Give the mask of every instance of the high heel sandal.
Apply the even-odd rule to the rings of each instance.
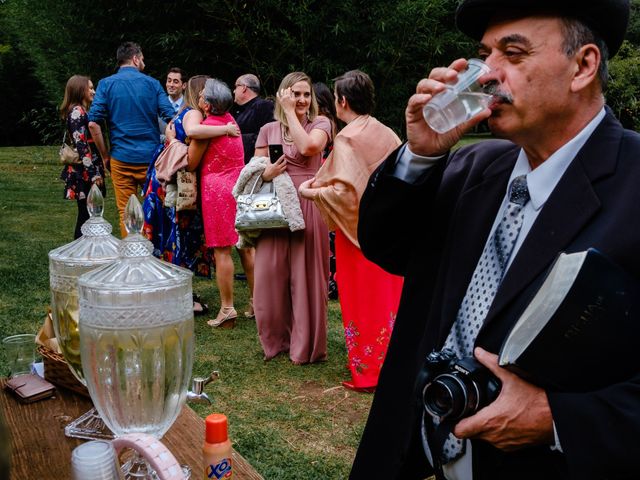
[[[216,318],[208,321],[207,322],[208,325],[215,328],[234,328],[237,316],[237,313],[234,307],[221,307],[221,308]]]
[[[251,319],[255,318],[255,313],[253,305],[253,298],[250,298],[248,304],[248,310],[244,312],[244,316],[249,319]]]

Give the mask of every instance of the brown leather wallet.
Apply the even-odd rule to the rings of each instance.
[[[5,386],[12,391],[22,403],[30,403],[47,398],[53,395],[55,391],[54,385],[37,375],[33,374],[28,374],[15,377],[7,381]]]

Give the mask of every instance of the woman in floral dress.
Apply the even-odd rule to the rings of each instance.
[[[369,176],[384,159],[400,145],[400,140],[394,132],[370,115],[374,106],[374,86],[368,75],[355,69],[335,79],[336,110],[338,118],[347,124],[335,138],[333,151],[314,179],[303,183],[300,188],[301,196],[314,200],[331,230],[335,230],[336,272],[351,376],[351,380],[342,383],[347,388],[359,391],[371,391],[375,389],[393,327],[403,284],[403,278],[388,273],[365,258],[360,249],[357,237],[357,228],[359,204]]]
[[[87,206],[87,196],[91,187],[94,183],[99,186],[104,197],[106,193],[104,181],[105,172],[103,163],[89,131],[87,111],[95,95],[95,90],[92,82],[87,76],[73,75],[67,82],[63,101],[60,110],[61,116],[64,121],[70,144],[76,147],[81,163],[72,165],[65,165],[59,177],[65,182],[64,198],[70,200],[76,200],[78,209],[74,238],[78,239],[81,235],[81,226],[89,217]]]

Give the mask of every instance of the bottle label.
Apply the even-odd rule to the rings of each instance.
[[[232,463],[231,458],[223,458],[218,463],[209,465],[206,467],[205,474],[207,479],[212,479],[217,480],[231,478],[232,476]]]

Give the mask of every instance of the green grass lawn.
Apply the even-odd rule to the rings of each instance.
[[[338,301],[329,303],[328,362],[296,367],[283,354],[265,364],[254,321],[240,317],[234,330],[214,330],[206,325],[206,317],[196,317],[196,338],[194,375],[205,376],[215,369],[220,371],[221,379],[206,386],[206,391],[213,400],[213,406],[193,405],[194,410],[203,417],[213,412],[224,412],[229,418],[230,436],[235,447],[267,480],[343,479],[347,477],[372,399],[372,395],[354,393],[341,387],[340,383],[349,377],[345,344]],[[47,252],[72,240],[77,209],[75,203],[63,200],[56,147],[8,147],[0,149],[0,333],[4,336],[21,333],[38,333],[50,302]],[[194,277],[194,291],[200,294],[215,316],[220,304],[214,280]],[[235,306],[239,313],[246,310],[248,295],[245,282],[235,282]],[[112,187],[109,181],[105,215],[118,233],[117,218]],[[8,374],[4,352],[0,348],[0,375]],[[460,145],[482,140],[488,136],[472,136],[461,141]],[[236,266],[239,262],[234,252]]]
[[[347,477],[371,402],[372,395],[353,393],[342,388],[339,383],[348,377],[346,352],[338,302],[331,301],[329,312],[329,359],[325,363],[296,367],[283,355],[265,363],[257,336],[255,321],[240,318],[234,330],[213,330],[207,326],[205,317],[196,317],[196,342],[194,375],[206,375],[215,369],[221,371],[220,379],[205,388],[213,401],[212,407],[194,405],[196,412],[203,417],[213,412],[224,412],[229,418],[230,436],[235,447],[267,480],[342,479]],[[75,203],[63,200],[56,147],[22,147],[18,148],[0,148],[0,301],[0,334],[36,333],[42,323],[50,301],[47,254],[52,248],[71,242],[77,209]],[[220,306],[214,280],[195,278],[194,289],[209,305],[214,316]],[[118,232],[112,186],[109,182],[105,216]],[[243,313],[247,303],[246,283],[236,282],[236,308]],[[0,351],[0,374],[7,375],[5,353]]]

